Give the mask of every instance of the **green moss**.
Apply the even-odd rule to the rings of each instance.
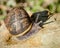
[[[60,12],[60,4],[57,5],[57,10],[55,11]]]
[[[0,7],[0,15],[4,14],[3,13],[3,11]]]
[[[6,16],[0,16],[0,20],[4,20]]]

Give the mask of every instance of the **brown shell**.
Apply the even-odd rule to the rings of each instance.
[[[23,8],[16,7],[14,8],[10,11],[5,19],[5,23],[7,28],[10,32],[11,34],[16,35],[17,35],[23,32],[27,29],[28,29],[29,25],[30,27],[31,22],[30,18],[28,14]]]

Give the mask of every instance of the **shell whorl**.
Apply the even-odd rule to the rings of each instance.
[[[27,12],[22,8],[14,7],[16,8],[14,8],[10,11],[5,19],[5,23],[7,28],[12,35],[14,35],[23,34],[27,32],[31,29],[32,25],[30,18]]]

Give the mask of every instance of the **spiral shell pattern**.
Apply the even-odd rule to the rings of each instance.
[[[28,32],[31,29],[32,24],[29,16],[28,13],[23,8],[20,7],[20,8],[18,7],[13,8],[10,12],[8,13],[7,17],[5,18],[5,23],[7,28],[12,35],[17,35],[23,33],[24,34],[23,32]],[[30,28],[29,27],[30,27]],[[28,28],[29,28],[29,29]]]

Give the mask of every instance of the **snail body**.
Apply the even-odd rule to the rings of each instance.
[[[10,34],[17,37],[16,38],[18,38],[20,40],[20,39],[23,39],[26,38],[32,35],[33,33],[38,32],[40,30],[41,26],[37,25],[38,23],[40,24],[39,22],[42,21],[44,22],[43,19],[42,20],[40,16],[42,15],[42,16],[44,16],[44,14],[47,16],[48,19],[48,15],[47,14],[49,13],[46,11],[46,14],[45,14],[45,11],[44,14],[42,14],[44,12],[34,13],[30,18],[28,14],[24,9],[20,7],[20,8],[19,7],[16,7],[11,10],[8,14],[4,21],[7,28],[8,29]],[[37,18],[37,16],[39,17]],[[46,18],[45,20],[47,20]],[[39,14],[39,15],[38,15]],[[40,14],[41,14],[41,15]],[[36,20],[36,21],[35,20]]]

